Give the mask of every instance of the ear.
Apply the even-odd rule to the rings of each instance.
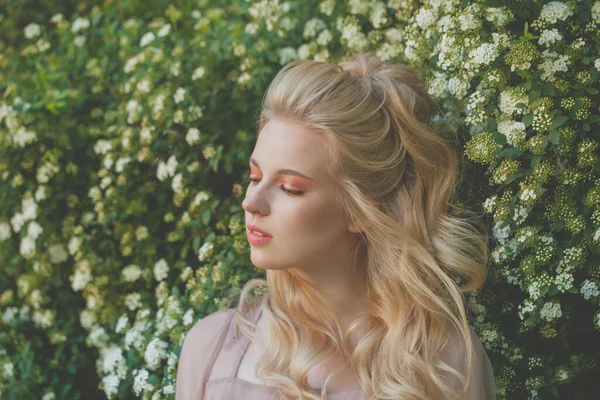
[[[359,233],[360,231],[353,220],[349,219],[348,226],[347,225],[347,230],[353,233]]]

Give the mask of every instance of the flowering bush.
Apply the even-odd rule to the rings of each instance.
[[[281,66],[297,58],[335,62],[355,52],[372,50],[384,61],[402,62],[422,72],[440,107],[434,123],[464,151],[461,200],[489,214],[494,239],[489,284],[466,296],[474,325],[494,365],[499,399],[594,398],[593,380],[600,371],[597,344],[600,329],[599,270],[593,259],[600,249],[600,165],[597,158],[600,2],[528,2],[497,6],[495,2],[379,1],[231,1],[224,9],[202,0],[175,2],[164,10],[133,2],[80,3],[75,9],[47,15],[39,11],[31,20],[33,2],[0,8],[0,261],[0,397],[5,398],[126,398],[173,398],[178,355],[186,331],[200,317],[228,303],[245,281],[262,274],[249,263],[241,203],[255,128],[255,114],[268,83]]]

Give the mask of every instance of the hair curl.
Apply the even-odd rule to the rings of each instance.
[[[365,393],[372,399],[429,399],[440,391],[454,399],[463,396],[470,384],[472,367],[472,344],[464,302],[464,293],[479,288],[486,280],[488,256],[487,235],[468,219],[452,211],[461,211],[452,203],[457,181],[457,157],[452,147],[429,124],[434,104],[417,73],[407,66],[382,63],[369,52],[338,63],[298,60],[288,63],[278,72],[268,88],[259,119],[259,133],[269,120],[276,119],[297,123],[323,135],[331,158],[326,168],[339,182],[338,200],[360,230],[360,247],[367,259],[363,274],[368,312],[366,333],[352,349],[349,335],[360,327],[358,316],[343,333],[329,322],[338,320],[319,305],[322,299],[318,292],[291,270],[268,270],[266,279],[253,279],[243,286],[235,312],[238,329],[253,341],[256,326],[250,317],[257,306],[262,304],[267,336],[259,340],[269,344],[257,360],[256,373],[284,395],[318,400],[326,398],[326,385],[338,370],[329,375],[320,396],[311,391],[307,382],[308,372],[330,350],[343,354]],[[457,340],[464,344],[466,377],[438,357],[449,343]],[[455,375],[463,386],[460,393],[443,380],[443,373]],[[251,296],[252,290],[261,285],[268,289],[262,297]],[[316,319],[311,319],[304,310],[311,310]]]

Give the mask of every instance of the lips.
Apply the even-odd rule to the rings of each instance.
[[[247,226],[248,230],[255,232],[257,232],[265,236],[266,237],[272,237],[269,233],[255,225],[249,224]]]

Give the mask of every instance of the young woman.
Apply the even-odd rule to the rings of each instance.
[[[267,280],[253,280],[244,285],[237,308],[217,311],[198,321],[185,337],[179,362],[176,389],[176,400],[274,399],[389,399],[440,400],[446,399],[495,400],[493,369],[478,337],[468,323],[462,293],[479,288],[485,282],[488,254],[487,237],[466,220],[450,213],[457,177],[457,158],[451,146],[429,126],[433,103],[417,74],[406,66],[381,63],[373,54],[362,54],[337,64],[305,60],[293,61],[282,68],[269,86],[259,121],[258,137],[250,161],[250,181],[243,204],[253,265],[266,270]],[[261,297],[250,294],[258,285],[267,288]]]

